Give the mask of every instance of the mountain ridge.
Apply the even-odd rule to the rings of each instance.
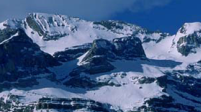
[[[179,29],[177,34],[173,35],[166,33],[149,31],[138,26],[123,22],[113,21],[92,22],[60,15],[55,15],[40,13],[34,13],[22,20],[8,20],[0,24],[0,95],[0,111],[15,112],[38,112],[42,111],[59,112],[63,112],[67,111],[72,112],[127,112],[132,111],[136,112],[143,111],[169,112],[186,111],[201,112],[201,98],[200,82],[201,74],[200,53],[201,55],[200,42],[200,35],[201,25],[198,23],[186,23],[183,27]]]

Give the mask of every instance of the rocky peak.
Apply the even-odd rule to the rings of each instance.
[[[68,36],[70,32],[75,32],[76,30],[76,26],[73,24],[72,23],[76,21],[76,22],[80,20],[77,18],[69,17],[62,15],[54,15],[42,13],[31,13],[26,19],[27,25],[35,31],[41,36],[42,36],[44,40],[48,41],[49,40],[56,40],[63,37]]]
[[[138,57],[143,58],[141,57],[146,57],[144,50],[142,46],[142,43],[140,39],[136,37],[132,36],[129,37],[117,38],[113,40],[113,43],[115,47],[115,54],[118,56],[123,57],[127,59],[137,58]]]
[[[1,23],[0,24],[0,30],[7,29],[5,28],[14,29],[20,28],[22,24],[22,20],[16,19],[9,19]]]
[[[195,22],[193,23],[185,23],[179,30],[177,34],[180,34],[178,33],[186,35],[193,34],[193,33],[201,30],[201,23],[199,22]]]
[[[110,41],[103,39],[97,39],[96,41],[95,39],[92,45],[92,48],[88,51],[87,55],[84,57],[82,61],[87,61],[94,57],[106,56],[108,59],[111,59],[115,57],[114,55],[115,55],[113,52],[115,47],[114,46]]]
[[[82,61],[85,61],[95,56],[95,57],[99,56],[104,56],[108,59],[110,60],[117,59],[126,59],[141,58],[146,57],[144,50],[142,46],[142,44],[139,38],[131,36],[130,37],[116,38],[114,40],[110,41],[103,39],[98,39],[94,41],[92,47],[87,54],[83,59]]]
[[[176,35],[175,40],[174,40],[177,46],[178,53],[179,51],[182,55],[187,56],[191,53],[196,53],[196,48],[199,48],[201,44],[201,23],[197,22],[193,23],[185,23],[182,27],[182,29],[181,27]]]

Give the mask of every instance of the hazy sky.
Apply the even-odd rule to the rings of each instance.
[[[160,29],[160,30],[168,32],[175,32],[184,22],[197,21],[201,20],[201,7],[200,9],[201,0],[1,0],[0,7],[0,22],[10,18],[22,18],[26,17],[30,13],[35,12],[39,12],[57,14],[61,14],[83,18],[89,20],[104,20],[111,19],[120,20],[136,24],[152,30]]]

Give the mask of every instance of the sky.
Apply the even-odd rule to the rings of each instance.
[[[29,13],[38,12],[54,14],[61,14],[71,16],[79,17],[83,19],[96,21],[105,20],[118,20],[127,22],[135,24],[143,27],[153,31],[158,30],[174,34],[185,22],[201,22],[201,12],[200,14],[201,9],[200,4],[201,4],[201,0],[1,0],[0,7],[0,21],[3,21],[7,19],[14,18],[22,19],[26,17]]]

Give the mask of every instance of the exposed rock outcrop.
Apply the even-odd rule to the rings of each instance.
[[[92,46],[92,44],[90,43],[82,45],[78,46],[75,46],[68,48],[65,49],[65,51],[56,52],[54,55],[54,58],[58,60],[58,61],[65,62],[73,60],[81,56],[89,50]]]
[[[1,42],[0,47],[0,82],[9,81],[13,82],[19,80],[17,79],[28,77],[34,75],[38,75],[43,73],[47,73],[49,71],[45,68],[48,67],[54,66],[59,64],[52,56],[40,50],[40,47],[36,44],[27,36],[23,30],[13,30],[13,33],[14,35],[10,36],[12,33],[8,32],[10,34],[5,33],[2,37],[1,35],[0,38],[7,38],[3,41]]]

